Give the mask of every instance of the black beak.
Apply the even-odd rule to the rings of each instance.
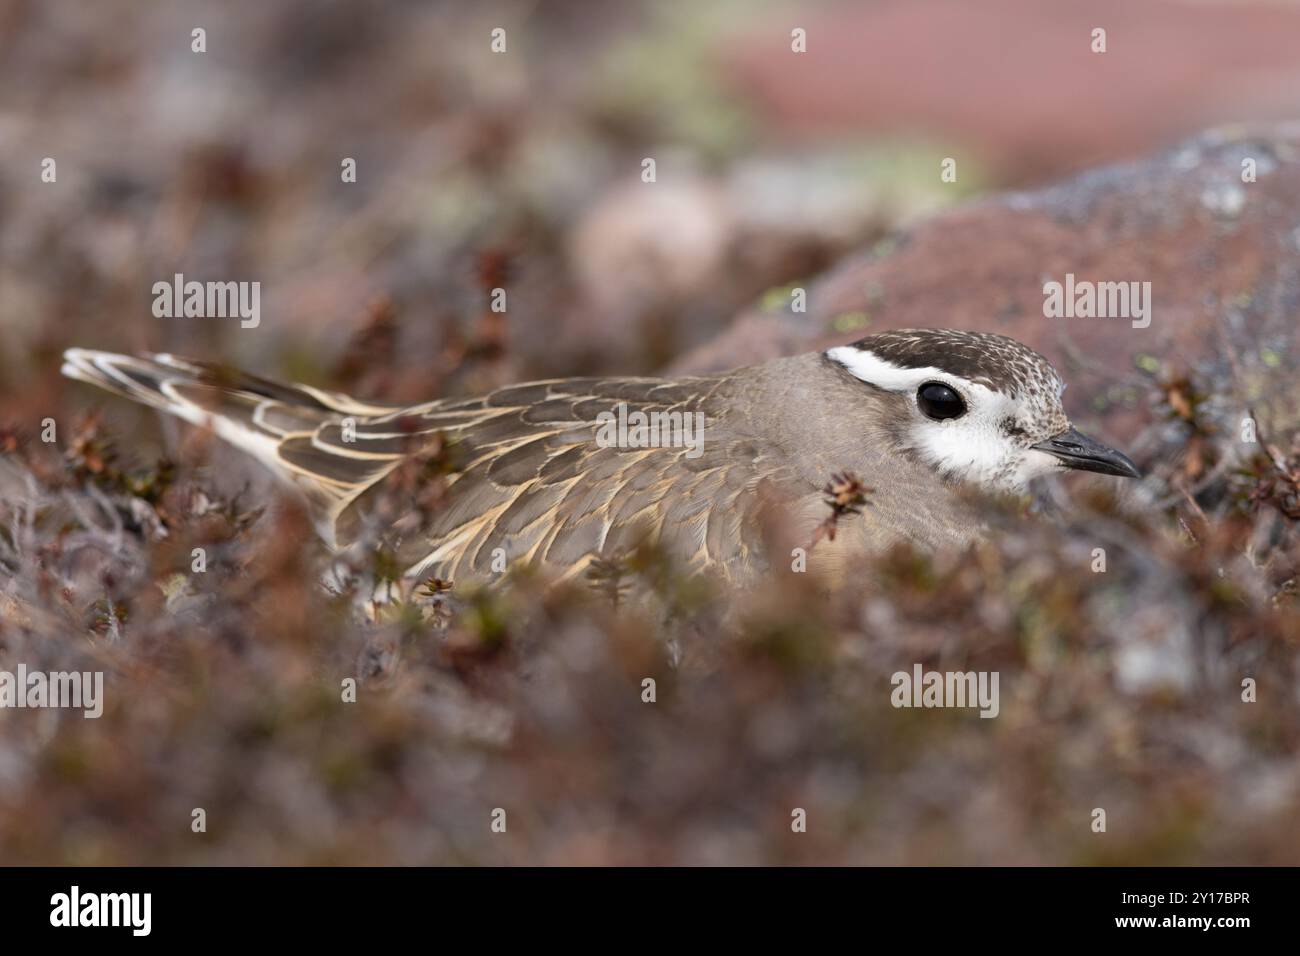
[[[1141,474],[1135,464],[1124,454],[1080,433],[1075,428],[1071,427],[1059,435],[1037,444],[1032,447],[1056,457],[1068,468],[1124,477],[1140,478]]]

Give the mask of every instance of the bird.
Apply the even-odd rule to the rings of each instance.
[[[700,377],[569,377],[509,385],[477,397],[451,397],[408,406],[371,403],[304,384],[284,384],[210,363],[164,354],[125,355],[73,347],[64,353],[63,373],[209,429],[302,491],[328,546],[342,550],[359,540],[388,478],[432,450],[453,463],[419,471],[415,482],[441,482],[437,507],[391,521],[396,554],[407,577],[453,582],[491,579],[506,565],[523,561],[566,579],[649,541],[693,572],[711,573],[732,584],[755,585],[805,543],[834,580],[851,579],[857,557],[906,541],[923,550],[968,546],[986,533],[965,492],[1022,495],[1035,478],[1068,470],[1138,478],[1141,472],[1125,454],[1075,430],[1061,405],[1065,382],[1046,358],[1012,338],[991,333],[937,329],[884,330],[848,344]],[[862,490],[860,503],[822,535],[835,491],[832,475]]]

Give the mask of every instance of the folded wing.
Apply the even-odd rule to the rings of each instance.
[[[446,400],[406,407],[370,404],[307,386],[281,384],[209,364],[162,355],[137,358],[74,348],[65,354],[64,373],[201,425],[262,461],[278,475],[300,488],[320,513],[331,545],[346,546],[362,525],[371,496],[384,493],[384,479],[410,457],[441,441],[455,465],[439,508],[401,538],[399,555],[413,574],[455,580],[491,578],[500,560],[538,562],[566,575],[581,573],[593,555],[623,552],[648,537],[694,569],[715,568],[732,578],[750,573],[760,560],[760,480],[777,488],[790,479],[778,449],[763,444],[727,417],[726,376],[673,381],[646,378],[566,379],[507,386],[480,398]],[[703,433],[665,434],[654,448],[600,441],[602,412],[616,416],[638,412],[676,415],[661,420],[703,425]]]

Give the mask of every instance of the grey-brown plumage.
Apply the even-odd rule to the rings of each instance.
[[[817,542],[816,559],[823,569],[842,574],[851,556],[904,538],[927,548],[970,542],[980,529],[953,486],[963,480],[1008,486],[1063,459],[1032,447],[1069,427],[1059,404],[1059,377],[1041,357],[1009,339],[938,330],[886,332],[846,348],[782,359],[720,375],[686,379],[586,378],[511,385],[479,398],[441,400],[411,407],[375,405],[304,386],[284,385],[169,356],[137,358],[80,350],[67,352],[64,373],[206,425],[302,488],[321,516],[324,533],[336,547],[348,545],[385,477],[434,442],[443,442],[456,466],[439,507],[402,535],[400,554],[411,574],[457,581],[491,577],[495,558],[536,563],[565,576],[580,573],[595,556],[621,553],[648,537],[693,570],[710,570],[736,582],[753,581],[774,561],[789,566],[789,544],[807,542],[828,513],[822,490],[833,473],[851,471],[871,489],[864,512],[837,526],[836,538]],[[702,416],[702,440],[696,446],[620,447],[600,440],[600,422],[622,411]],[[934,374],[970,405],[964,422],[932,421],[923,414],[912,379]],[[969,469],[963,462],[963,427],[979,449]]]

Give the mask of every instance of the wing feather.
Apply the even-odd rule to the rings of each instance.
[[[358,512],[387,486],[385,480],[413,455],[444,446],[457,465],[445,479],[445,500],[416,528],[403,529],[399,550],[415,573],[449,578],[490,576],[498,548],[511,560],[537,561],[562,574],[576,574],[595,554],[618,554],[650,536],[691,567],[713,567],[732,577],[742,573],[760,549],[755,526],[757,474],[781,481],[780,450],[768,447],[730,416],[726,400],[727,376],[668,381],[648,378],[583,378],[539,381],[508,386],[481,397],[448,399],[404,407],[375,405],[304,385],[287,385],[168,355],[137,358],[83,350],[68,351],[65,373],[217,430],[222,437],[251,452],[302,489],[321,510],[331,544],[347,544],[362,526]],[[636,448],[603,447],[596,441],[602,412],[616,412],[621,402],[631,410],[703,413],[706,423],[702,455],[691,457],[680,447]]]

